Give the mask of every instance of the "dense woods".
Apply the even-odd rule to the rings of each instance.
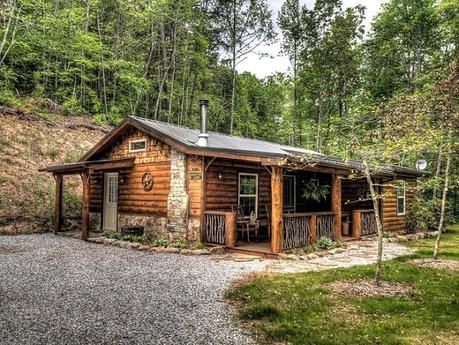
[[[213,130],[307,147],[329,154],[414,166],[416,159],[425,158],[432,176],[423,192],[433,201],[440,198],[445,168],[449,161],[450,191],[457,189],[458,86],[459,26],[459,3],[454,0],[390,0],[383,5],[371,24],[369,32],[365,32],[365,7],[359,6],[345,8],[340,0],[317,0],[311,8],[296,0],[285,0],[279,13],[273,14],[267,0],[132,0],[5,0],[0,5],[0,105],[20,105],[39,109],[41,102],[56,104],[66,114],[90,113],[96,122],[116,123],[129,114],[198,127],[198,98],[210,99],[209,127]],[[249,72],[238,73],[237,66],[247,55],[257,53],[259,46],[281,41],[282,53],[288,56],[291,64],[289,73],[277,73],[261,79]],[[29,97],[35,100],[32,105],[26,102]]]

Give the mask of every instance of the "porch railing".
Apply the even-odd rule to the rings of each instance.
[[[317,238],[326,237],[331,238],[329,239],[334,239],[334,224],[336,216],[333,212],[324,212],[317,214]]]
[[[302,247],[308,244],[309,240],[309,231],[311,216],[311,214],[304,213],[302,214],[299,213],[295,214],[284,214],[283,218],[284,228],[283,234],[282,249],[289,249],[293,248]]]
[[[334,212],[310,212],[306,213],[301,213],[283,214],[283,234],[282,249],[288,249],[302,247],[308,244],[313,244],[319,237],[328,237],[332,239],[334,238],[334,224],[336,216]]]
[[[352,215],[352,225],[353,223],[352,236],[355,238],[359,238],[362,236],[370,235],[376,233],[377,230],[374,210],[368,209],[363,210],[353,210]]]
[[[205,242],[208,243],[224,245],[228,247],[234,247],[236,243],[236,214],[232,212],[214,211],[204,211],[205,233]]]

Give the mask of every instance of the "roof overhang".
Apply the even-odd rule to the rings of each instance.
[[[306,170],[315,170],[319,169],[325,172],[340,173],[364,172],[364,166],[362,161],[354,160],[346,160],[335,157],[316,154],[312,154],[310,155],[290,155],[281,159],[272,159],[262,163],[265,165],[273,165],[282,166],[288,168]],[[415,178],[428,175],[427,174],[413,169],[392,165],[373,165],[369,167],[372,175],[379,177],[385,177],[390,179],[399,178]]]
[[[130,169],[134,166],[134,162],[135,158],[129,158],[111,159],[103,160],[85,161],[81,161],[74,163],[63,164],[57,165],[53,165],[38,169],[38,171],[43,172],[47,172],[51,173],[55,175],[66,175],[79,174],[85,172],[106,171],[110,171],[124,169]]]

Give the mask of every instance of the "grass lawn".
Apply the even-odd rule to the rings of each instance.
[[[416,254],[402,257],[383,263],[383,280],[407,282],[413,285],[417,292],[411,295],[399,298],[385,297],[362,297],[334,294],[322,285],[336,280],[374,277],[374,265],[299,274],[279,275],[259,275],[233,288],[228,294],[228,298],[237,304],[242,325],[247,323],[262,343],[325,344],[459,344],[459,271],[424,268],[420,268],[408,262],[410,259],[431,257],[433,251],[434,239],[418,240],[406,244],[417,249]],[[455,226],[442,236],[440,258],[459,261],[459,226]]]

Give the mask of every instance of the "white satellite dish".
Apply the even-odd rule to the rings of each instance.
[[[416,162],[416,170],[421,171],[425,170],[425,169],[427,166],[427,161],[424,159],[418,159]]]

